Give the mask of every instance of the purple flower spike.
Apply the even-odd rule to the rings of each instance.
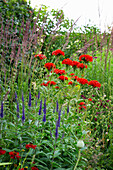
[[[67,107],[67,115],[69,112],[69,104]]]
[[[30,109],[31,106],[31,92],[29,92],[29,100],[28,105]]]
[[[19,118],[20,117],[19,114],[19,104],[17,98],[17,93],[15,91],[15,98],[17,105],[17,117]]]
[[[22,102],[24,102],[23,91],[22,93]]]
[[[58,127],[60,127],[61,114],[61,110],[60,109],[58,116]]]
[[[58,122],[56,122],[56,130],[55,135],[57,141],[58,135]]]
[[[15,99],[17,103],[17,93],[15,91]]]
[[[43,122],[46,122],[46,114],[44,114],[43,118]]]
[[[55,107],[53,110],[53,113],[55,113]]]
[[[58,101],[57,99],[56,106],[56,112],[58,112],[59,108]]]
[[[46,122],[46,98],[44,101],[44,109],[43,110],[44,114],[43,118],[43,122]]]
[[[3,102],[1,100],[1,113],[0,117],[3,118]]]
[[[42,105],[42,100],[41,98],[40,104],[39,115],[41,115]]]
[[[40,97],[40,90],[38,93],[38,100]]]

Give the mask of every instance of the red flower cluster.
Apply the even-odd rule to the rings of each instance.
[[[82,106],[78,108],[81,110],[82,109],[86,109],[86,106]]]
[[[42,83],[41,86],[48,86],[48,84],[46,83]]]
[[[37,145],[33,145],[31,142],[30,144],[26,144],[26,148],[29,149],[29,148],[36,149]]]
[[[6,153],[6,151],[4,150],[2,150],[1,146],[0,148],[0,155],[2,155]]]
[[[70,75],[72,76],[76,74],[72,73]]]
[[[75,82],[78,78],[78,76],[74,76],[70,78],[74,79]]]
[[[73,83],[71,80],[68,84],[68,85],[72,85]]]
[[[54,68],[54,73],[58,74],[62,75],[60,74],[65,74],[66,73],[65,70],[55,69]]]
[[[97,80],[92,80],[90,81],[89,81],[88,85],[90,85],[94,87],[99,87],[100,89],[101,85]]]
[[[72,67],[78,67],[76,66],[80,63],[77,61],[72,61]]]
[[[58,49],[54,51],[53,50],[52,55],[58,56],[56,55],[63,55],[64,56],[65,55],[63,51],[59,49]]]
[[[40,60],[46,59],[48,58],[44,55],[42,54],[38,54],[34,56],[37,57],[38,56]]]
[[[48,81],[47,84],[54,85],[56,85],[56,82],[52,81]]]
[[[19,158],[22,158],[19,156],[19,152],[14,151],[10,151],[12,152],[9,152],[9,154],[11,157],[9,158],[13,159],[17,158],[19,161]]]
[[[56,67],[53,63],[47,63],[43,66],[49,70]]]
[[[66,60],[65,58],[62,62],[62,64],[70,65],[71,66],[73,61],[68,58]]]
[[[78,78],[77,81],[81,84],[88,84],[88,80],[83,78]]]
[[[93,57],[92,56],[83,54],[83,56],[82,54],[79,58],[79,61],[92,62],[93,61]]]
[[[68,80],[68,77],[64,76],[59,76],[58,78],[63,81],[66,80]]]
[[[78,63],[77,66],[77,68],[82,68],[80,69],[87,68],[87,65],[86,65],[82,63]]]
[[[59,87],[57,86],[54,88],[59,89]]]
[[[87,99],[90,101],[92,101],[92,99],[90,98]]]

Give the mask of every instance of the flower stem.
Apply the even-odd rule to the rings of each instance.
[[[78,163],[79,163],[81,150],[79,148],[78,158],[76,164],[74,168],[74,170],[76,170]]]

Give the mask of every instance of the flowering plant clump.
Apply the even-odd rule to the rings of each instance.
[[[90,81],[89,81],[88,85],[92,85],[91,86],[100,88],[101,86],[101,84],[96,80],[92,80]]]
[[[62,64],[69,65],[71,66],[73,61],[68,58],[66,60],[65,58],[62,62]]]
[[[41,86],[48,86],[48,83],[43,83],[45,82],[41,83]]]
[[[80,106],[85,105],[85,102],[80,102],[79,104]]]
[[[47,84],[54,85],[56,85],[56,82],[52,81],[48,81]]]
[[[83,84],[88,84],[88,80],[84,78],[77,78],[77,80],[79,83],[85,85]]]
[[[49,70],[56,67],[55,64],[51,63],[47,63],[43,66]]]
[[[66,73],[65,70],[56,69],[55,68],[53,72],[57,74],[61,75]]]
[[[30,144],[26,144],[26,148],[29,149],[29,148],[36,149],[37,145],[33,145],[31,142]]]
[[[87,65],[86,65],[82,63],[78,63],[77,65],[77,69],[78,68],[82,69],[87,68]]]
[[[64,76],[59,76],[58,79],[63,80],[61,81],[68,80],[68,77]]]
[[[67,83],[69,84],[67,85],[72,85],[74,83],[71,81]]]
[[[65,55],[63,51],[59,49],[58,49],[54,51],[53,50],[52,55],[58,56],[56,55],[63,55],[64,56]]]
[[[35,58],[38,57],[39,57],[40,60],[47,59],[47,57],[45,55],[41,54],[37,54],[36,53]]]
[[[75,67],[75,69],[80,62],[76,61],[72,61],[72,67]]]
[[[74,76],[70,78],[75,80],[73,81],[76,81],[78,78],[78,76]]]
[[[79,58],[79,61],[92,62],[93,61],[93,57],[92,56],[83,54],[83,56],[82,54]]]
[[[19,156],[19,152],[14,151],[10,151],[12,152],[9,152],[10,158],[13,159],[17,158],[18,159],[22,157]]]

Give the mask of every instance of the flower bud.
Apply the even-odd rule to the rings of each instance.
[[[78,140],[77,145],[77,147],[82,148],[86,145],[84,143],[83,140]]]

